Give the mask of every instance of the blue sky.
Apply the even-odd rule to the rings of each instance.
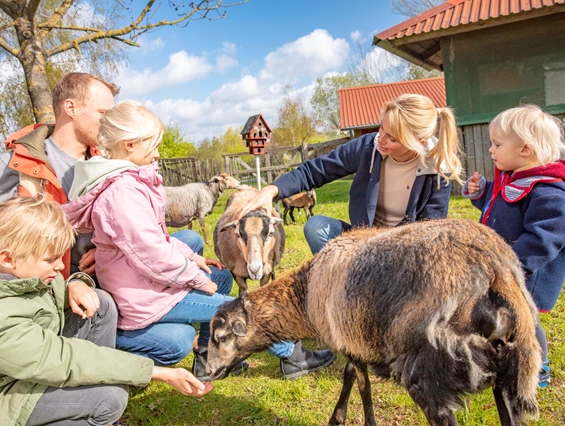
[[[357,41],[365,45],[372,56],[378,58],[382,53],[370,48],[372,35],[405,20],[404,16],[391,12],[390,0],[367,1],[363,0],[338,1],[334,0],[250,0],[247,4],[227,9],[226,19],[193,21],[183,28],[177,27],[163,28],[141,37],[141,48],[129,50],[130,63],[116,78],[123,91],[117,100],[134,99],[142,101],[160,116],[164,122],[180,126],[187,137],[196,142],[205,137],[219,136],[229,126],[242,126],[250,115],[262,112],[269,124],[275,125],[284,86],[291,83],[294,92],[308,105],[315,79],[331,73],[348,71],[349,60]],[[159,14],[173,15],[166,2],[162,3]]]

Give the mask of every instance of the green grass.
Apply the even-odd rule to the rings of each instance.
[[[159,383],[153,383],[144,389],[132,389],[130,402],[123,419],[128,425],[153,425],[157,426],[190,425],[226,425],[257,426],[280,425],[310,426],[327,424],[339,395],[341,387],[341,377],[345,362],[341,355],[330,368],[295,381],[285,381],[280,378],[278,359],[265,353],[258,353],[249,358],[250,369],[238,377],[231,377],[215,383],[215,390],[201,399],[186,397]],[[548,337],[552,372],[552,383],[550,388],[538,393],[541,412],[539,426],[565,425],[565,412],[562,401],[565,401],[565,305],[563,296],[555,309],[541,318]],[[427,425],[425,417],[403,388],[389,381],[385,381],[372,377],[373,403],[378,424],[390,426],[417,425]],[[499,425],[494,399],[490,390],[466,399],[468,409],[457,412],[457,420],[464,426]],[[348,192],[351,181],[340,180],[318,190],[318,202],[315,213],[348,220]],[[302,233],[305,217],[304,213],[296,215],[297,223],[286,227],[287,239],[286,250],[278,272],[291,269],[310,257],[310,253]],[[461,197],[452,197],[449,217],[478,220],[479,212]],[[350,399],[347,425],[363,425],[362,405],[358,393],[355,388]],[[224,209],[229,193],[222,196],[213,212],[206,220],[210,239],[216,222]],[[193,356],[189,356],[179,365],[190,369]],[[214,257],[213,246],[207,246],[204,253],[208,257]],[[257,282],[251,282],[251,289],[258,287]],[[314,348],[313,342],[305,342],[309,347]],[[196,231],[200,231],[199,225],[195,224]],[[237,294],[235,283],[233,295]]]

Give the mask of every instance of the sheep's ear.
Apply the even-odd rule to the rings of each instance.
[[[246,335],[247,331],[246,327],[243,321],[242,321],[238,319],[232,325],[232,332],[237,336],[242,337]]]
[[[223,232],[229,229],[235,229],[237,225],[237,221],[233,221],[223,226],[220,230],[220,232]]]
[[[282,222],[282,219],[274,217],[271,217],[271,224],[274,226]]]

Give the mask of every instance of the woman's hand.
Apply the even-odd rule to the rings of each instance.
[[[278,188],[274,185],[268,185],[258,192],[257,195],[250,199],[246,206],[242,209],[240,214],[238,220],[245,216],[249,212],[256,209],[262,208],[268,213],[266,214],[272,215],[273,205],[272,207],[273,200],[278,194]]]
[[[481,177],[478,172],[475,172],[473,176],[469,179],[469,181],[467,185],[467,189],[469,193],[470,194],[474,194],[478,192],[480,188],[480,185],[479,187]]]
[[[199,397],[204,395],[213,390],[213,385],[210,383],[202,383],[189,372],[185,369],[181,368],[167,368],[154,366],[151,379],[157,381],[163,382],[168,384],[178,391],[187,396],[195,396]]]

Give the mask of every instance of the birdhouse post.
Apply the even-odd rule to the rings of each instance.
[[[261,114],[250,116],[241,132],[242,139],[245,140],[250,153],[255,156],[257,173],[257,183],[258,189],[261,189],[260,162],[259,156],[264,155],[268,144],[271,138],[271,130]]]

